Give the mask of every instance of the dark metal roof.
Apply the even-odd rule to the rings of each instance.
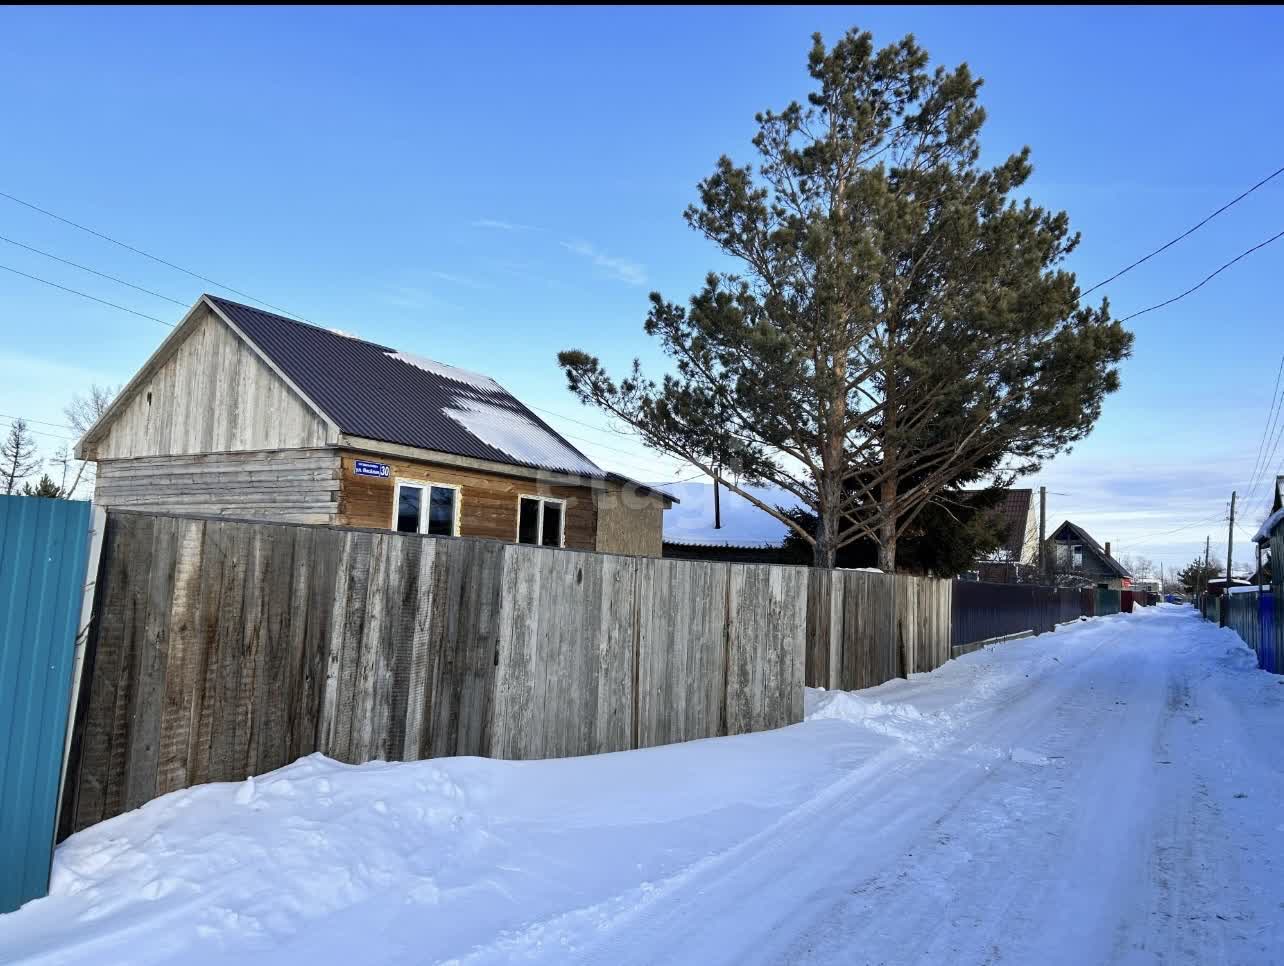
[[[428,360],[407,356],[392,349],[207,294],[205,298],[227,317],[345,434],[499,463],[543,469],[606,480],[608,475],[495,381],[487,377]]]
[[[1021,560],[1026,546],[1028,522],[1033,493],[1031,489],[1007,489],[1001,503],[996,506],[994,511],[1004,522],[1006,529],[1003,547],[1011,556],[1012,560]]]

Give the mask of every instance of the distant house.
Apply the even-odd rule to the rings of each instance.
[[[1132,575],[1111,556],[1109,542],[1103,547],[1082,528],[1067,519],[1048,538],[1046,551],[1057,582],[1062,585],[1094,586],[1115,589],[1131,589]]]
[[[77,445],[76,456],[97,462],[96,501],[105,506],[292,522],[345,525],[653,556],[661,554],[663,514],[676,500],[665,492],[602,469],[489,377],[205,294]]]
[[[1000,503],[991,512],[999,517],[1003,524],[1004,540],[994,553],[976,562],[975,569],[980,580],[999,583],[1018,582],[1027,578],[1037,570],[1039,538],[1038,510],[1032,489],[1008,489]]]

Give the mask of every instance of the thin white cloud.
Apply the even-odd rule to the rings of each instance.
[[[564,242],[562,246],[573,253],[586,258],[613,278],[631,285],[645,285],[647,278],[644,267],[639,263],[628,259],[610,256],[600,251],[588,242],[582,241]]]
[[[533,226],[501,220],[495,219],[477,219],[472,222],[472,227],[477,228],[498,230],[512,232],[539,230]]]
[[[432,271],[427,273],[432,277],[442,281],[461,286],[480,290],[489,288],[489,286],[474,279],[449,273],[438,271]]]
[[[393,286],[382,291],[379,296],[384,303],[400,308],[418,310],[442,308],[461,309],[458,305],[443,299],[428,290],[412,286]]]

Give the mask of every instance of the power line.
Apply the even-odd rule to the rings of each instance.
[[[38,249],[2,235],[0,235],[0,240],[89,273],[109,280],[152,296],[186,308],[189,303],[178,300],[127,281],[118,277],[84,266],[48,252]]]
[[[573,439],[586,444],[595,446],[621,454],[634,459],[638,459],[638,455],[632,452],[603,444],[595,440],[588,439],[567,433],[562,433],[566,438]]]
[[[93,229],[0,190],[0,196],[77,229],[88,233],[165,266],[268,307],[274,310],[312,324],[306,318],[242,291],[180,266]]]
[[[6,265],[0,264],[1,269],[60,290],[172,328],[174,324],[159,318],[63,285],[44,278],[26,273]],[[80,265],[12,240],[0,235],[0,240],[8,242],[92,273],[186,307],[186,303],[180,302],[117,278]],[[643,468],[643,464],[635,453],[592,440],[570,434],[562,434],[583,443],[603,448],[630,458],[634,465],[635,472]],[[606,431],[587,423],[541,407],[531,407],[579,424],[598,432]],[[628,434],[612,431],[629,439]],[[57,437],[69,439],[74,437]],[[648,471],[654,468],[647,466]]]
[[[25,430],[34,435],[44,436],[69,441],[76,441],[76,437],[71,437],[63,435],[52,433],[42,430],[33,429],[28,426]],[[12,420],[9,425],[11,427],[20,421],[25,423],[25,420]]]
[[[28,417],[9,414],[0,413],[0,419],[21,420],[28,423],[34,423],[51,427],[71,430],[75,431],[75,427],[65,424],[60,424]]]
[[[1274,465],[1275,455],[1278,450],[1281,439],[1284,435],[1284,421],[1280,421],[1270,451],[1263,464],[1262,470],[1265,475],[1268,468]],[[1267,513],[1274,500],[1275,490],[1274,480],[1272,481],[1267,501]],[[1275,474],[1279,473],[1280,469],[1284,467],[1284,463],[1275,468]]]
[[[1281,167],[1238,196],[1227,203],[1175,238],[1114,274],[1083,292],[1081,298],[1115,280],[1181,241],[1210,221],[1236,204],[1279,175],[1284,172],[1284,167]]]
[[[1176,302],[1195,292],[1222,272],[1250,254],[1268,245],[1284,236],[1284,231],[1282,231],[1242,253],[1220,267],[1191,288],[1165,301],[1131,314],[1117,321],[1124,323],[1137,317],[1167,306]]]
[[[17,268],[11,268],[7,265],[0,265],[6,271],[12,271],[14,275],[20,275],[26,279],[30,279],[45,285],[50,285],[57,289],[61,289],[74,295],[78,295],[82,298],[87,298],[91,302],[97,302],[137,316],[141,319],[157,322],[172,329],[176,327],[173,323],[156,317],[145,312],[140,312],[124,306],[119,306],[114,302],[108,302],[107,299],[76,290],[47,279],[43,279],[38,275],[29,275],[25,272],[18,271]]]
[[[565,414],[561,412],[538,406],[527,404],[529,408],[552,415],[600,433],[622,436],[633,439],[633,435],[611,428],[603,428]]]
[[[529,408],[563,419],[604,435],[620,436],[627,439],[637,439],[631,434],[609,428],[599,427],[548,408],[527,404]],[[637,454],[604,444],[594,440],[590,440],[567,433],[562,433],[568,438],[599,447],[631,457],[636,463],[640,458]],[[690,461],[674,457],[660,457],[670,459],[676,462],[685,463]],[[700,470],[693,479],[707,474]],[[676,480],[673,482],[686,482]]]
[[[1169,530],[1144,534],[1138,537],[1133,537],[1125,542],[1132,543],[1139,543],[1156,537],[1169,535],[1187,530],[1202,525],[1215,522],[1222,522],[1227,518],[1221,514],[1203,519]]]
[[[1272,396],[1272,404],[1268,412],[1268,416],[1262,437],[1259,441],[1259,446],[1250,480],[1249,489],[1246,499],[1246,503],[1250,501],[1255,493],[1260,480],[1259,475],[1265,468],[1262,462],[1266,444],[1271,437],[1275,422],[1278,418],[1279,408],[1281,398],[1279,392],[1281,378],[1284,374],[1284,355],[1282,355]]]

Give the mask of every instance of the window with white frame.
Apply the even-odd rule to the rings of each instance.
[[[565,500],[551,498],[528,496],[520,496],[519,501],[517,539],[518,543],[556,547],[564,547],[565,517]]]
[[[446,536],[458,536],[459,500],[459,488],[451,485],[412,481],[397,481],[395,493],[393,527],[397,532],[418,533]]]

